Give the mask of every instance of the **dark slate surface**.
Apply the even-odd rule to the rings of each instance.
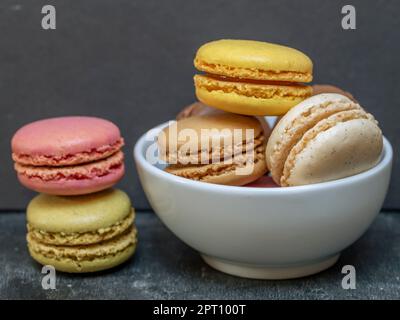
[[[400,48],[399,35],[400,21],[398,17],[400,2],[396,0],[367,1],[351,0],[357,11],[357,30],[345,31],[341,29],[341,8],[349,1],[291,0],[237,0],[233,1],[213,0],[194,1],[180,0],[148,0],[144,1],[120,0],[86,0],[82,1],[60,0],[45,1],[41,0],[1,0],[0,5],[0,109],[2,113],[0,120],[0,181],[0,209],[24,208],[33,194],[19,186],[12,168],[9,145],[12,134],[22,125],[37,119],[63,115],[82,114],[106,117],[119,125],[127,142],[127,176],[122,183],[123,190],[128,190],[137,208],[149,208],[138,181],[131,156],[131,150],[138,137],[151,127],[173,118],[179,109],[194,100],[192,78],[194,71],[192,62],[195,51],[202,43],[219,38],[245,38],[276,42],[295,47],[309,54],[315,65],[315,82],[336,84],[353,93],[378,119],[384,132],[395,147],[395,154],[399,153],[400,129],[398,122],[400,115],[399,65]],[[391,188],[385,204],[385,208],[400,208],[400,166],[396,157]],[[45,31],[41,29],[41,6],[51,3],[57,8],[57,31]]]
[[[351,247],[344,251],[338,263],[330,269],[319,274],[301,279],[286,281],[266,281],[242,279],[223,274],[208,267],[194,251],[182,243],[161,224],[153,213],[138,213],[137,224],[140,234],[138,250],[133,260],[113,270],[92,275],[72,275],[57,273],[57,290],[43,290],[41,286],[42,275],[40,266],[31,259],[27,253],[25,241],[25,215],[21,213],[11,213],[0,216],[0,264],[2,268],[0,275],[0,299],[31,299],[361,299],[400,299],[400,214],[382,213],[367,233]],[[348,264],[354,265],[357,272],[357,288],[353,290],[342,290],[341,285],[342,276],[341,267]]]

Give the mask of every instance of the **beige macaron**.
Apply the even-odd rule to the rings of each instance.
[[[272,132],[266,148],[266,159],[268,167],[275,182],[282,186],[290,186],[303,185],[333,180],[353,175],[367,170],[375,165],[379,160],[383,145],[382,134],[373,116],[365,111],[361,106],[343,95],[330,93],[313,96],[305,100],[293,108],[281,119]]]
[[[169,164],[165,170],[175,175],[194,180],[218,184],[231,185],[243,185],[253,181],[266,173],[267,169],[265,159],[265,138],[262,125],[256,118],[226,113],[220,113],[186,118],[172,123],[161,132],[158,138],[159,158]]]

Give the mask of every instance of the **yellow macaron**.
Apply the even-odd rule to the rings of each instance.
[[[201,75],[195,75],[194,79],[197,96],[199,100],[208,105],[230,112],[248,115],[281,115],[285,113],[292,107],[311,95],[313,88],[298,83],[312,81],[313,64],[309,57],[298,50],[280,45],[264,42],[245,40],[219,40],[207,43],[200,47],[196,54],[194,64],[197,69],[207,74]]]
[[[56,270],[75,273],[99,271],[113,267],[127,260],[135,251],[137,240],[137,232],[133,223],[135,214],[128,196],[122,191],[115,189],[109,189],[104,191],[92,194],[71,197],[40,194],[31,201],[27,209],[28,234],[27,239],[29,251],[32,257],[41,264],[54,266]]]

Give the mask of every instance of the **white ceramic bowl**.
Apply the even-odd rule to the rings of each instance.
[[[152,207],[164,224],[180,239],[200,253],[206,263],[218,270],[241,277],[272,279],[284,279],[305,276],[321,271],[333,265],[337,260],[341,251],[352,244],[365,232],[379,212],[385,197],[390,179],[392,159],[392,147],[384,137],[384,147],[381,161],[373,168],[365,172],[349,177],[329,182],[303,186],[282,188],[254,188],[217,185],[194,181],[175,176],[162,170],[162,166],[152,164],[146,160],[146,151],[153,141],[148,141],[145,134],[139,140],[134,149],[134,157],[143,188]]]

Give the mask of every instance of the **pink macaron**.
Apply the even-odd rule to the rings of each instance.
[[[103,119],[92,117],[74,116],[72,117],[61,117],[42,120],[31,123],[19,129],[12,138],[12,155],[19,180],[25,187],[39,192],[58,195],[78,195],[96,192],[111,187],[122,178],[124,171],[124,156],[121,150],[124,141],[117,126],[111,122]]]
[[[265,188],[275,188],[280,186],[278,185],[277,185],[269,175],[264,175],[255,181],[245,185],[246,187]]]

